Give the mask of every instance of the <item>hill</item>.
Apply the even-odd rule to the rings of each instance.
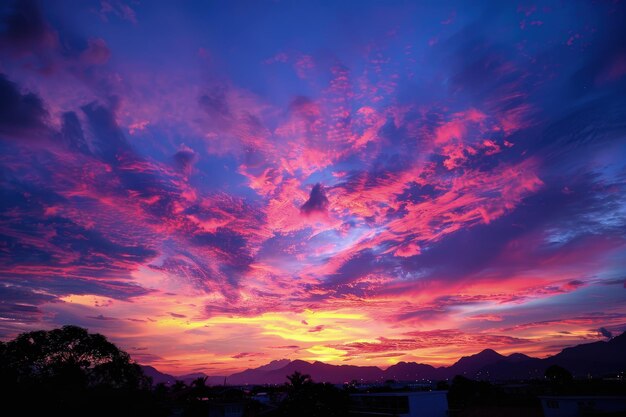
[[[558,365],[567,369],[576,377],[601,376],[626,370],[626,332],[608,341],[599,341],[566,348],[556,355],[543,359],[535,358],[519,353],[504,356],[491,349],[486,349],[476,354],[462,357],[451,366],[437,368],[427,364],[412,362],[400,362],[384,370],[375,366],[335,365],[319,362],[309,362],[301,360],[276,360],[260,367],[239,372],[226,377],[226,384],[231,385],[264,384],[283,384],[286,380],[286,376],[296,371],[310,375],[315,382],[343,383],[355,380],[361,382],[370,382],[390,380],[405,381],[437,380],[450,379],[457,375],[461,375],[474,379],[497,380],[511,380],[543,378],[546,369],[552,365]],[[205,374],[192,374],[176,378],[170,375],[161,373],[152,367],[143,366],[144,372],[153,378],[155,383],[173,381],[181,378],[187,382]],[[207,382],[212,385],[224,384],[224,377],[209,377]]]

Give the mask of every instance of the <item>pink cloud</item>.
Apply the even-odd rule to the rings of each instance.
[[[103,39],[99,38],[93,38],[88,40],[88,47],[81,54],[80,58],[81,62],[85,65],[102,65],[106,63],[109,59],[111,55],[111,52],[106,43]]]

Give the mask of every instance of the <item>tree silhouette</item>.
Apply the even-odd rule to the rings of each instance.
[[[191,389],[191,393],[192,397],[196,399],[206,397],[208,396],[209,390],[208,386],[206,384],[208,377],[199,377],[193,380],[190,385]]]
[[[493,399],[495,394],[494,387],[492,384],[486,381],[476,381],[457,374],[453,379],[448,392],[448,400],[451,407],[461,409],[482,404],[487,404]]]
[[[100,334],[89,334],[86,329],[75,326],[65,326],[49,331],[37,331],[20,334],[17,338],[5,344],[2,350],[2,365],[15,379],[16,383],[28,381],[53,381],[57,383],[81,383],[89,386],[106,385],[116,388],[138,388],[149,385],[149,380],[143,374],[139,366],[131,362],[130,355],[119,349]]]
[[[551,365],[546,369],[545,374],[546,379],[552,384],[552,388],[554,393],[559,393],[563,391],[563,390],[567,390],[573,381],[573,377],[571,373],[566,369],[558,365]]]
[[[276,414],[279,416],[290,417],[294,416],[303,417],[315,417],[319,416],[334,417],[345,416],[348,412],[348,400],[347,391],[340,390],[331,384],[321,383],[314,383],[310,376],[297,371],[286,377],[290,381],[287,385],[288,391],[288,395],[285,401],[284,400]]]
[[[0,390],[6,397],[4,405],[7,410],[16,407],[25,415],[48,413],[70,416],[87,414],[97,416],[140,414],[161,415],[152,408],[150,386],[151,382],[138,365],[132,362],[130,356],[99,334],[91,334],[85,329],[75,326],[65,326],[51,331],[36,331],[20,334],[15,339],[0,345]]]
[[[191,386],[202,389],[206,388],[206,382],[208,378],[207,376],[203,377],[199,377],[193,380],[191,384]]]
[[[291,389],[296,392],[301,390],[305,385],[313,383],[311,377],[307,374],[303,374],[296,370],[293,374],[287,376],[288,381],[289,379]]]
[[[176,380],[174,384],[172,386],[172,391],[175,392],[179,392],[185,390],[187,387],[186,383],[184,381],[180,380]]]

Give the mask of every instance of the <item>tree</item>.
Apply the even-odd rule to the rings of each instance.
[[[289,384],[287,384],[288,391],[288,395],[279,408],[276,415],[288,417],[296,416],[303,417],[315,417],[319,416],[334,417],[345,416],[348,412],[348,396],[347,391],[340,390],[331,384],[321,383],[314,383],[309,375],[297,371],[287,377]]]
[[[172,386],[172,391],[175,393],[181,392],[187,389],[187,386],[185,382],[181,380],[176,380],[174,384]]]
[[[208,378],[207,376],[203,377],[199,377],[195,379],[191,382],[191,386],[200,389],[204,390],[207,386],[206,387],[206,382]]]
[[[209,388],[206,384],[208,377],[199,377],[193,380],[190,385],[192,389],[191,394],[193,398],[197,399],[207,397],[209,392]]]
[[[487,381],[476,381],[457,374],[453,379],[448,392],[448,399],[451,408],[455,408],[462,409],[467,407],[486,404],[490,403],[497,394],[497,393],[493,385]]]
[[[131,361],[131,357],[100,334],[91,334],[85,329],[75,326],[66,326],[49,331],[36,331],[20,334],[15,339],[0,345],[0,391],[3,395],[5,409],[18,409],[22,415],[57,414],[67,417],[88,415],[93,416],[167,415],[168,409],[161,410],[153,399],[150,390],[150,379],[144,375],[140,367]]]
[[[545,374],[546,379],[554,383],[562,385],[572,382],[573,380],[572,374],[566,369],[558,365],[551,365],[546,369]]]
[[[89,386],[106,385],[115,388],[132,388],[136,389],[149,386],[150,382],[137,364],[132,363],[129,355],[115,346],[100,334],[91,334],[81,327],[69,325],[49,331],[36,331],[21,334],[11,341],[7,342],[1,351],[0,361],[2,369],[6,369],[16,382],[53,382],[63,384],[83,384]]]
[[[303,374],[296,370],[293,374],[287,376],[287,378],[290,382],[290,386],[292,390],[297,392],[301,390],[305,385],[313,383],[311,377],[307,374]]]

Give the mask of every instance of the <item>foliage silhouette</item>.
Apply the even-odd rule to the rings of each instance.
[[[571,373],[566,369],[558,365],[552,365],[546,369],[545,374],[546,379],[551,382],[558,384],[567,384],[573,382],[573,377]]]
[[[316,416],[338,417],[348,415],[348,391],[337,389],[334,385],[326,383],[314,383],[309,375],[296,372],[286,377],[290,381],[287,385],[287,397],[280,407],[276,415],[281,416],[317,417]]]
[[[149,386],[149,381],[143,374],[139,366],[131,362],[130,357],[126,352],[120,350],[100,334],[90,334],[85,329],[75,326],[66,326],[50,331],[37,331],[21,334],[14,340],[6,343],[2,350],[2,369],[15,378],[15,383],[48,381],[63,384],[80,384],[88,386],[106,385],[115,388],[131,388],[135,389]]]
[[[119,349],[100,334],[91,334],[85,329],[75,326],[65,326],[51,331],[36,331],[20,334],[13,340],[0,344],[0,389],[6,396],[5,408],[17,407],[21,414],[28,415],[51,413],[70,416],[87,414],[97,416],[150,414],[156,416],[165,414],[154,409],[150,387],[151,383],[137,364],[133,363],[127,353]]]
[[[311,377],[307,374],[303,374],[296,370],[293,374],[287,376],[289,383],[290,388],[295,392],[301,391],[305,386],[312,383]]]

